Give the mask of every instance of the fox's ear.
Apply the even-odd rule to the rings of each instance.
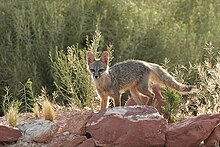
[[[105,53],[104,51],[100,59],[102,62],[108,64],[109,60],[109,54],[106,50]]]
[[[96,60],[95,59],[95,58],[93,54],[91,53],[93,52],[88,51],[87,54],[87,59],[88,65]]]

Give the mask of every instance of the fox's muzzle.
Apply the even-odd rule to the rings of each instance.
[[[93,75],[94,78],[96,79],[100,78],[101,74],[99,72],[95,72]]]

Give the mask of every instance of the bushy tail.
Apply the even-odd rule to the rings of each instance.
[[[156,64],[152,64],[150,67],[152,71],[151,77],[153,81],[155,80],[159,82],[160,83],[164,84],[164,85],[174,89],[178,92],[184,94],[194,93],[196,88],[195,86],[191,85],[189,85],[183,84],[175,80],[173,76],[171,75],[164,69],[160,66]]]

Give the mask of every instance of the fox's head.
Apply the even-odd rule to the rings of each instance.
[[[106,73],[108,69],[109,55],[109,53],[107,51],[103,52],[103,53],[100,59],[95,59],[94,55],[89,50],[87,54],[88,69],[92,75],[95,80],[101,77],[103,73]]]

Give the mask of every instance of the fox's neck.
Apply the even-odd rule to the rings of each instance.
[[[96,79],[94,79],[95,84],[98,89],[100,88],[103,89],[104,87],[104,89],[109,87],[109,85],[111,82],[111,78],[109,74],[108,70],[102,74],[100,78]]]

